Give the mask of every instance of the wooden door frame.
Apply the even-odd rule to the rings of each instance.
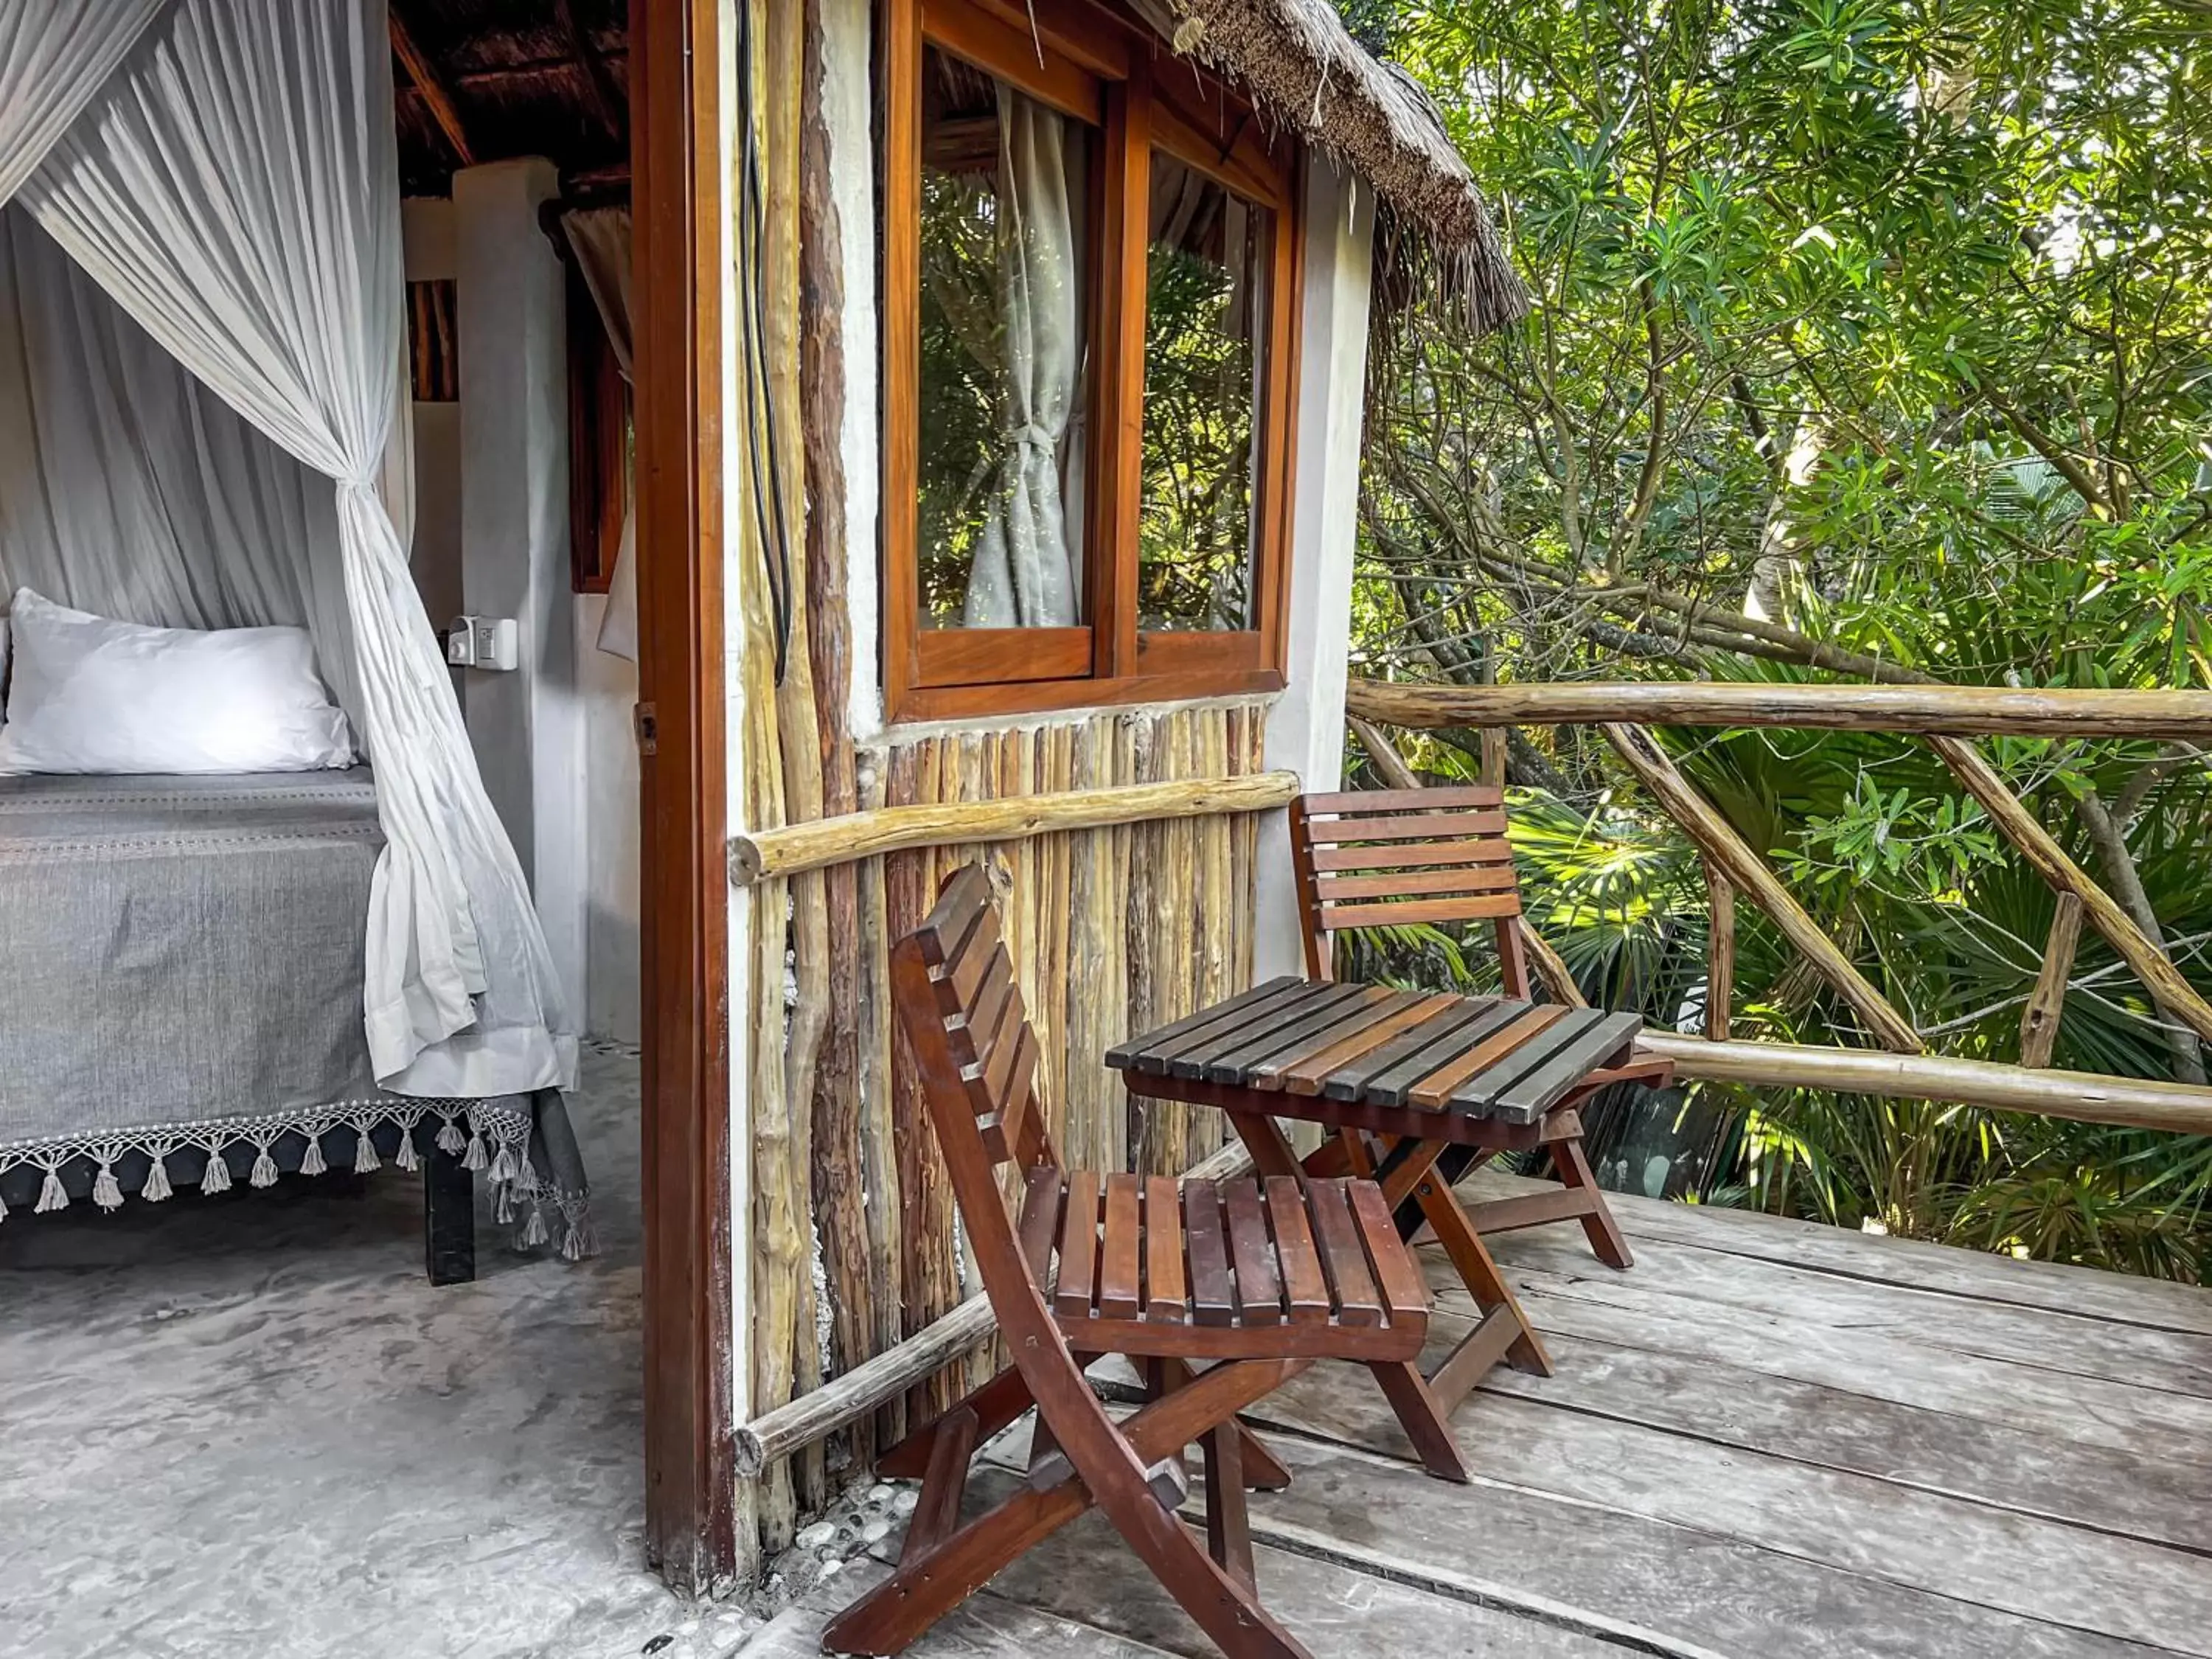
[[[724,685],[722,319],[725,249],[719,73],[723,47],[715,0],[631,0],[629,66],[636,317],[635,443],[642,816],[642,1187],[647,1548],[649,1559],[676,1589],[704,1595],[729,1582],[735,1570],[728,902],[726,864],[727,744]]]

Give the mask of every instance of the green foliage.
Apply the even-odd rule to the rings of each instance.
[[[2212,687],[2212,69],[2201,8],[2179,0],[1538,0],[1511,7],[1358,0],[1348,18],[1428,86],[1509,235],[1536,306],[1527,323],[1473,343],[1418,314],[1376,364],[1353,625],[1365,672],[1457,680],[1711,676],[1793,680],[1905,674],[1966,684]],[[2053,900],[1923,744],[1903,736],[1760,731],[1662,733],[1679,763],[1858,965],[1947,1054],[2013,1060]],[[2204,1141],[1899,1102],[1734,1095],[1745,1148],[1731,1195],[1792,1213],[2176,1277],[2212,1273],[2212,1154]],[[1705,892],[1694,853],[1589,732],[1523,732],[1517,847],[1534,921],[1593,993],[1674,1025],[1703,1006]],[[2210,987],[2212,765],[2187,748],[2097,739],[1985,744],[1987,756],[2068,853],[2154,920],[2184,972]],[[2204,1058],[2094,933],[2077,955],[2055,1063],[2085,1070],[2197,1079]],[[1860,1042],[1852,1012],[1749,908],[1740,906],[1736,1033],[1785,1041]],[[1455,738],[1441,733],[1414,757],[1431,771],[1464,767]]]

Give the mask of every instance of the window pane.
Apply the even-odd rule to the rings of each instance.
[[[1273,215],[1162,152],[1152,155],[1146,325],[1139,599],[1139,627],[1147,630],[1255,629],[1251,570],[1255,532],[1257,414],[1264,380]]]
[[[921,611],[924,627],[1057,627],[1081,623],[1085,380],[1088,367],[1089,173],[1093,139],[1087,128],[931,46],[924,51],[921,146],[919,538]]]

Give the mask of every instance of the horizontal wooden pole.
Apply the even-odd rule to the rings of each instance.
[[[2072,1120],[2202,1134],[2212,1133],[2212,1088],[1943,1057],[1862,1049],[1747,1042],[1717,1042],[1686,1035],[1647,1031],[1639,1040],[1639,1050],[1674,1060],[1678,1078],[1771,1087],[1792,1087],[1905,1099],[1929,1099]]]
[[[817,1389],[738,1427],[735,1432],[737,1471],[741,1478],[755,1479],[769,1466],[858,1420],[995,1337],[999,1322],[986,1294],[971,1297],[918,1333]],[[1243,1172],[1249,1167],[1249,1154],[1241,1143],[1231,1143],[1192,1168],[1183,1179],[1221,1180]]]
[[[2169,739],[2212,739],[2212,691],[2047,689],[2044,690],[1939,685],[1778,684],[1708,682],[1582,682],[1474,685],[1388,683],[1354,678],[1347,688],[1347,711],[1362,720],[1412,728],[1626,723],[1718,727],[1769,726],[1960,735],[2100,736]]]
[[[1022,839],[1051,832],[1092,829],[1127,823],[1266,811],[1286,805],[1302,787],[1295,772],[1275,771],[1235,777],[1200,779],[1037,794],[1001,799],[887,807],[732,836],[727,852],[731,879],[742,885],[906,848]]]

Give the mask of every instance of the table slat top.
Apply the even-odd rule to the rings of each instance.
[[[1638,1015],[1486,997],[1460,997],[1284,976],[1117,1046],[1105,1056],[1108,1066],[1127,1073],[1171,1075],[1264,1094],[1288,1092],[1377,1106],[1431,1110],[1518,1124],[1534,1123],[1590,1073],[1625,1059],[1642,1024]]]

